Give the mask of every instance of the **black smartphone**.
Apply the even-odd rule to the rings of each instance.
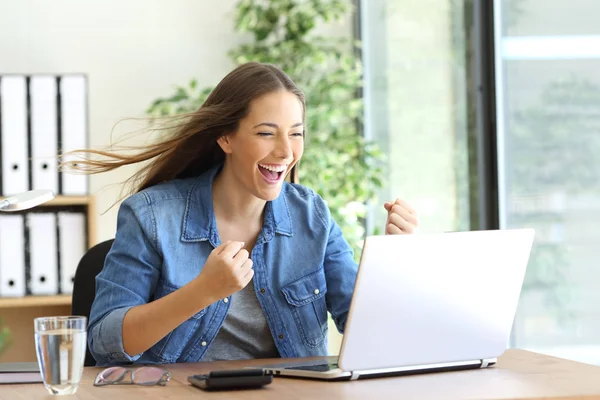
[[[273,379],[273,375],[264,371],[263,369],[242,369],[240,370],[233,370],[213,371],[206,375],[197,375],[189,376],[188,380],[191,384],[204,390],[224,390],[245,389],[260,388],[271,383]]]

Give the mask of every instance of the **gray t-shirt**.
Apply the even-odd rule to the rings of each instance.
[[[269,329],[262,309],[256,296],[252,279],[245,288],[231,296],[230,305],[227,315],[222,326],[204,355],[201,361],[234,360],[260,358],[276,358],[280,357]]]

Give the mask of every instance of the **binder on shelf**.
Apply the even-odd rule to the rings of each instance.
[[[26,214],[27,226],[29,237],[29,244],[28,248],[29,258],[29,288],[32,295],[55,295],[58,291],[58,275],[57,236],[56,213],[32,213]]]
[[[65,153],[69,151],[86,148],[87,146],[87,130],[86,77],[83,75],[65,75],[60,78],[59,83],[60,97],[61,101],[60,118],[61,121],[60,128],[61,153]],[[68,195],[86,195],[88,192],[88,181],[86,176],[81,174],[67,173],[61,173],[61,185],[62,189],[61,194]],[[63,161],[76,160],[76,158],[69,157],[65,157]]]
[[[57,114],[57,80],[55,76],[41,75],[35,75],[30,78],[30,108],[31,130],[31,147],[32,189],[50,189],[58,194],[57,148],[58,144],[57,131],[58,127]]]
[[[4,197],[27,191],[29,187],[28,144],[28,101],[27,78],[22,75],[5,75],[0,77],[0,108],[1,122],[0,127],[1,153],[1,179],[2,187],[0,192]]]
[[[10,215],[0,215],[0,297],[20,297],[26,295],[25,249],[24,234],[24,219],[22,215]]]
[[[73,283],[77,267],[87,248],[86,220],[84,212],[57,212],[59,246],[60,278],[60,292],[66,294],[71,294],[73,290]]]

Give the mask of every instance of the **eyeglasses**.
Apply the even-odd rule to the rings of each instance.
[[[148,386],[157,385],[165,386],[170,379],[172,375],[167,371],[161,368],[153,367],[125,368],[126,367],[110,367],[98,373],[94,382],[94,386],[102,386],[120,384],[131,384]],[[130,380],[125,378],[130,374]]]

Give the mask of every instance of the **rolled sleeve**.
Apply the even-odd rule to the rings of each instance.
[[[125,315],[133,306],[127,306],[110,312],[104,319],[91,330],[90,341],[90,349],[93,349],[92,354],[97,361],[98,365],[107,364],[112,364],[124,362],[134,362],[141,357],[141,354],[132,356],[126,353],[124,349],[122,332],[123,322]]]
[[[99,366],[136,361],[141,355],[130,355],[125,352],[123,344],[123,324],[126,313],[132,308],[149,302],[159,279],[162,259],[157,250],[156,226],[151,203],[141,192],[127,199],[120,207],[117,220],[117,233],[102,270],[96,277],[96,294],[92,305],[88,330],[88,348]]]
[[[326,301],[328,310],[331,314],[337,328],[340,333],[344,332],[346,322],[350,306],[358,271],[358,265],[354,259],[354,253],[350,245],[345,239],[339,226],[333,219],[325,203],[318,197],[317,211],[319,210],[327,230],[327,245],[325,253],[324,265],[324,269],[327,285]]]

